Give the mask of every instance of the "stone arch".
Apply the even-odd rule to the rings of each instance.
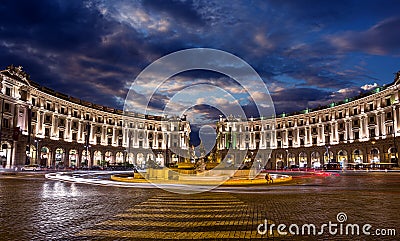
[[[102,152],[100,150],[96,150],[95,152],[94,150],[93,157],[93,166],[103,166],[104,164],[102,158]]]
[[[124,155],[123,153],[119,151],[119,152],[116,153],[115,158],[115,162],[118,164],[122,164],[124,161]]]
[[[106,151],[104,155],[104,159],[107,164],[109,165],[113,165],[115,164],[114,161],[113,153],[110,151]]]
[[[82,151],[81,160],[81,166],[88,166],[90,162],[91,158],[91,154],[90,150],[86,150],[86,149]]]
[[[65,149],[61,147],[57,147],[55,150],[54,157],[56,167],[62,168],[66,166],[67,162],[66,163],[65,153]]]
[[[12,155],[12,148],[11,144],[7,141],[2,141],[1,144],[0,159],[1,157],[1,165],[3,168],[7,168],[11,167]]]
[[[346,167],[346,166],[348,162],[348,154],[346,150],[341,150],[339,151],[338,152],[336,158],[337,162],[339,163],[342,168]]]
[[[79,160],[79,154],[77,150],[78,149],[70,149],[68,153],[69,165],[69,166],[74,168],[75,166],[76,168]]]
[[[320,156],[319,152],[315,151],[311,153],[311,164],[313,168],[321,168],[321,163]]]
[[[307,154],[304,152],[300,152],[299,155],[299,167],[307,167]]]
[[[277,168],[284,168],[285,166],[284,162],[283,155],[282,153],[276,153],[275,155],[276,165],[275,163],[276,167]]]
[[[39,157],[40,161],[40,165],[43,166],[51,167],[56,163],[52,163],[52,161],[51,157],[52,157],[51,153],[51,149],[47,146],[42,146],[39,151],[40,153]]]
[[[334,155],[334,153],[330,150],[328,148],[328,152],[326,151],[325,150],[323,158],[324,160],[324,164],[327,164],[332,162],[332,160],[335,160]]]
[[[351,157],[353,163],[359,164],[363,162],[363,153],[360,149],[357,149],[353,150],[352,155],[352,159]]]
[[[288,167],[292,168],[292,167],[296,166],[296,161],[295,154],[290,152],[290,154],[288,151],[287,155],[287,159]]]
[[[136,164],[138,167],[144,169],[145,167],[145,159],[144,154],[140,152],[141,153],[137,153]]]
[[[128,163],[132,165],[136,162],[135,161],[134,155],[135,157],[134,153],[128,153],[127,160]]]
[[[161,153],[157,153],[156,156],[155,160],[158,166],[163,167],[165,162],[164,161],[164,155]]]
[[[368,154],[368,163],[379,163],[380,161],[380,152],[378,148],[376,147],[375,147],[371,149]]]

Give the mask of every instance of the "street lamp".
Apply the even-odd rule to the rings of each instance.
[[[39,157],[39,147],[38,149],[39,143],[41,140],[36,139],[34,140],[36,147],[36,160],[34,161],[38,162],[37,161]],[[36,163],[37,164],[41,165],[40,164],[40,163]]]
[[[286,159],[287,163],[286,167],[289,168],[289,161],[288,156],[289,152],[286,148],[285,152],[286,150]]]
[[[392,117],[392,123],[393,127],[392,125],[393,138],[393,142],[395,150],[395,162],[396,164],[394,165],[398,165],[398,156],[397,158],[398,152],[396,142],[396,137],[395,126],[394,117],[396,113],[396,105],[394,105],[392,109],[391,107]]]
[[[328,159],[328,163],[329,165],[330,161],[330,155],[329,148],[331,147],[326,145],[324,146],[326,150],[327,155],[326,153],[326,155]],[[327,168],[328,166],[327,164]]]

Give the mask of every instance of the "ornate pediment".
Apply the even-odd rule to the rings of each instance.
[[[27,84],[30,85],[29,83],[31,80],[29,75],[24,71],[22,66],[14,67],[16,66],[11,65],[6,68],[7,71],[10,75],[18,77],[19,80],[22,81]]]
[[[395,79],[394,80],[395,84],[399,84],[400,82],[400,71],[398,71],[395,75]]]

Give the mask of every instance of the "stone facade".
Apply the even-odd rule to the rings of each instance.
[[[232,159],[235,163],[248,162],[259,162],[268,168],[301,167],[310,167],[321,168],[327,164],[332,163],[342,167],[378,167],[383,168],[398,165],[397,145],[400,141],[400,118],[399,101],[400,75],[398,74],[392,84],[377,88],[367,94],[342,101],[338,103],[333,103],[327,107],[312,111],[308,110],[291,115],[282,115],[275,118],[243,119],[231,117],[221,117],[217,125],[217,151],[221,157]]]
[[[123,111],[98,105],[65,95],[37,84],[19,67],[10,66],[0,72],[1,122],[0,130],[1,144],[0,155],[3,167],[8,168],[19,167],[28,164],[37,164],[50,167],[73,167],[111,165],[133,164],[144,167],[145,162],[151,160],[162,166],[179,162],[183,153],[188,153],[189,143],[190,125],[184,118],[148,116],[136,113],[123,113]]]

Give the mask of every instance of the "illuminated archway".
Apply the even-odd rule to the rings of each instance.
[[[319,152],[312,152],[311,155],[311,163],[313,168],[321,168],[320,156]]]

